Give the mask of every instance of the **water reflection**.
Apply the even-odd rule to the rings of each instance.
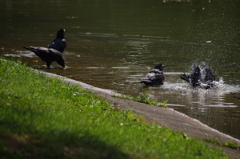
[[[22,46],[47,46],[52,39],[57,29],[63,28],[67,29],[66,38],[69,44],[63,55],[67,66],[63,71],[56,63],[51,64],[53,69],[44,69],[43,70],[69,77],[99,87],[113,90],[127,95],[138,96],[143,88],[149,92],[149,97],[159,101],[168,100],[169,106],[201,121],[217,129],[240,139],[240,100],[232,97],[240,95],[240,85],[239,57],[240,45],[239,41],[240,23],[239,17],[240,12],[238,8],[240,1],[234,0],[217,2],[211,1],[183,0],[176,3],[172,1],[146,0],[79,0],[71,0],[67,2],[63,0],[43,1],[34,0],[30,1],[18,1],[0,0],[0,19],[3,23],[0,27],[0,56],[4,58],[13,58],[20,59],[32,67],[42,69],[45,64],[37,56],[22,49]],[[192,89],[189,85],[180,79],[179,75],[184,72],[188,73],[191,69],[192,64],[197,64],[205,61],[213,70],[216,75],[223,78],[224,88],[209,91]],[[149,70],[154,67],[154,63],[161,63],[165,65],[165,82],[162,86],[145,88],[139,82],[139,78],[144,77]]]
[[[191,2],[191,0],[163,0],[163,3],[172,2]]]

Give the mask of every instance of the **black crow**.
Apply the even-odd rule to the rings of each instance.
[[[63,58],[60,52],[57,50],[51,48],[39,47],[35,47],[31,46],[25,47],[24,45],[24,48],[33,52],[38,56],[40,57],[42,61],[46,61],[46,64],[49,69],[51,64],[54,60],[55,61],[60,65],[63,67],[65,67],[65,63]]]
[[[240,97],[234,96],[234,98],[238,99],[239,101],[240,99]]]
[[[56,38],[46,47],[55,49],[61,52],[63,52],[67,45],[67,43],[65,39],[64,38],[65,33],[65,29],[62,29],[58,30],[56,37]]]
[[[191,74],[185,74],[180,75],[180,78],[186,81],[192,85],[194,87],[199,87],[203,88],[208,89],[215,87],[215,85],[216,85],[214,81],[215,81],[215,76],[213,74],[211,69],[210,69],[206,64],[202,70],[199,66],[197,66],[193,65],[193,69]]]
[[[161,64],[157,64],[146,76],[140,79],[141,80],[140,83],[144,83],[146,85],[159,85],[163,84],[164,78],[164,73],[162,72],[164,68],[164,65]]]

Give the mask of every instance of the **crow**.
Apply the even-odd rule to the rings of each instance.
[[[240,97],[234,96],[234,98],[238,99],[239,101],[240,99]]]
[[[146,76],[140,79],[140,83],[143,83],[148,86],[155,85],[159,85],[163,84],[164,78],[164,73],[162,72],[165,66],[161,64],[158,64],[154,67],[155,68],[150,71],[149,72]]]
[[[56,37],[47,47],[48,48],[52,48],[58,50],[59,52],[63,52],[67,45],[67,43],[65,39],[64,38],[65,33],[65,29],[61,29],[59,30],[58,31]]]
[[[194,88],[197,87],[206,88],[204,89],[209,89],[215,87],[215,78],[214,74],[213,74],[211,69],[210,69],[206,64],[202,70],[199,66],[193,65],[193,69],[191,74],[185,74],[180,75],[180,78],[186,81],[191,84]]]
[[[24,48],[31,51],[32,52],[33,52],[38,56],[40,57],[42,61],[46,61],[46,64],[49,69],[51,64],[54,60],[55,61],[60,65],[63,67],[65,67],[65,62],[60,52],[59,51],[52,48],[38,47],[29,46],[27,47],[23,46],[23,48]]]

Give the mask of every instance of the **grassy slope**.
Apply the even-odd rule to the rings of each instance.
[[[14,63],[0,59],[0,125],[0,156],[7,158],[125,158],[189,158],[187,159],[196,158],[227,158],[223,151],[216,148],[211,148],[206,144],[189,137],[181,132],[176,132],[157,126],[145,124],[135,119],[138,118],[129,111],[115,109],[103,99],[97,97],[91,92],[65,83],[57,79],[48,78],[43,75],[36,73],[19,62]]]

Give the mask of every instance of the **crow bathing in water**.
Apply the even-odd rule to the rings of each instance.
[[[39,47],[35,47],[31,46],[27,47],[24,46],[24,48],[33,52],[38,56],[40,57],[42,61],[46,61],[46,64],[49,69],[51,64],[54,60],[55,61],[60,65],[63,67],[65,67],[65,63],[63,58],[60,52],[56,50],[51,48]]]
[[[199,66],[195,66],[194,64],[193,69],[191,74],[185,74],[185,73],[180,76],[180,78],[186,81],[191,84],[194,88],[197,87],[208,89],[215,87],[216,85],[214,81],[215,81],[215,77],[212,72],[212,71],[208,66],[204,66],[204,67],[202,70]],[[205,77],[202,77],[203,76]]]
[[[57,50],[61,52],[63,52],[67,45],[67,43],[65,39],[64,40],[65,29],[62,29],[58,30],[56,38],[46,47],[51,48],[52,48]]]
[[[164,78],[164,73],[162,72],[164,68],[164,65],[161,64],[157,64],[146,76],[140,79],[142,81],[139,83],[144,83],[146,85],[159,85],[163,84]]]

